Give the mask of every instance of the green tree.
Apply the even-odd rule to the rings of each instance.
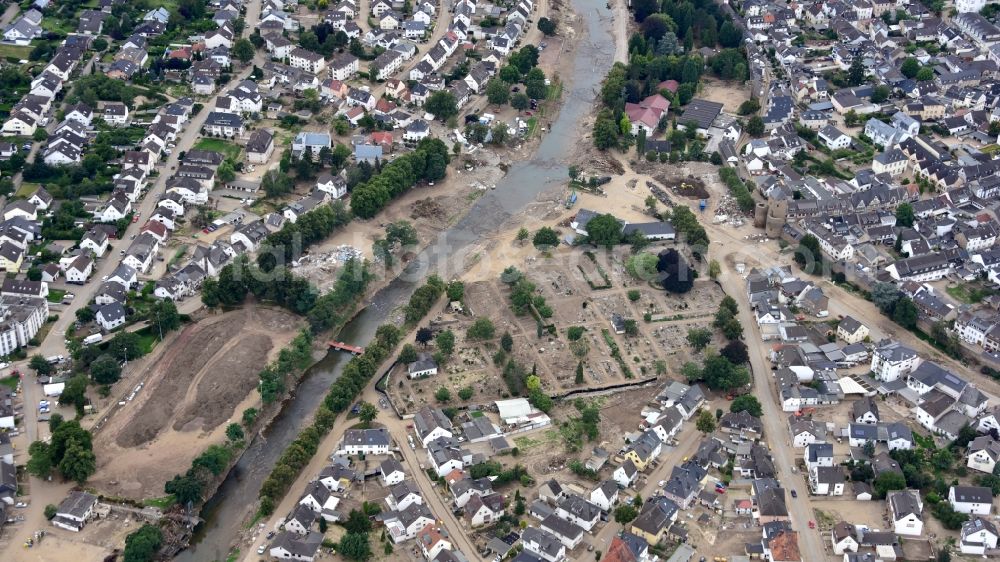
[[[242,427],[239,423],[230,423],[226,428],[226,434],[227,438],[230,442],[234,442],[242,441],[245,437],[244,431]]]
[[[175,475],[173,479],[167,482],[164,487],[165,493],[173,495],[177,503],[183,506],[189,504],[197,504],[201,501],[203,492],[203,483],[190,469],[186,475]]]
[[[252,60],[255,54],[255,49],[252,43],[247,38],[240,38],[235,41],[232,48],[232,54],[245,65]]]
[[[934,79],[934,70],[928,67],[925,67],[920,69],[915,78],[918,81],[923,82],[930,81]]]
[[[443,386],[441,386],[436,390],[434,395],[436,400],[442,403],[448,403],[451,399],[451,393],[449,389]]]
[[[373,557],[369,541],[369,537],[367,533],[346,533],[339,543],[339,550],[341,555],[351,560],[363,562]]]
[[[720,390],[729,391],[743,387],[750,382],[750,375],[745,367],[734,365],[720,355],[710,355],[705,360],[700,376],[710,388]]]
[[[622,225],[614,215],[610,214],[603,214],[593,218],[587,223],[586,228],[589,242],[597,246],[604,246],[610,249],[613,246],[621,242],[622,236]]]
[[[124,562],[150,562],[155,559],[155,556],[162,545],[163,539],[162,531],[156,526],[149,524],[145,524],[140,528],[126,537],[124,553],[123,554]]]
[[[578,363],[576,370],[575,384],[584,384],[584,372],[583,365],[582,361]]]
[[[658,276],[657,267],[659,259],[656,255],[649,253],[641,253],[629,257],[626,263],[626,271],[634,278],[638,280],[647,281],[653,280]]]
[[[756,396],[749,394],[745,394],[735,398],[731,404],[730,411],[734,413],[744,411],[748,412],[752,415],[758,417],[762,417],[762,407]]]
[[[530,233],[527,228],[521,227],[518,231],[516,237],[516,242],[524,242],[530,237]]]
[[[546,84],[546,78],[543,71],[539,67],[534,67],[529,72],[525,78],[525,93],[529,98],[537,100],[546,99],[548,92],[548,87]]]
[[[464,297],[464,283],[456,280],[448,284],[445,291],[449,301],[462,301]]]
[[[918,310],[912,300],[905,296],[897,301],[893,309],[893,321],[902,326],[908,329],[915,328],[917,324]]]
[[[504,82],[496,77],[487,82],[486,89],[486,95],[490,104],[498,106],[508,103],[510,96],[509,86]]]
[[[909,228],[913,226],[915,218],[913,206],[909,202],[904,202],[897,207],[895,215],[896,219],[896,226]]]
[[[454,333],[450,330],[444,330],[435,336],[435,343],[439,351],[446,356],[450,356],[454,352],[455,338]]]
[[[513,339],[509,332],[505,331],[502,335],[500,341],[500,345],[503,350],[508,353],[512,352],[513,344]]]
[[[871,292],[872,297],[872,301],[884,314],[890,314],[893,310],[901,295],[900,291],[892,284],[883,282],[879,282],[874,285]]]
[[[900,69],[901,73],[908,78],[915,78],[921,69],[921,65],[917,59],[912,57],[908,57],[902,62]]]
[[[369,427],[376,418],[378,414],[378,410],[376,406],[364,400],[360,405],[359,418],[364,425]]]
[[[593,132],[593,141],[596,148],[603,150],[618,146],[619,142],[619,130],[617,125],[614,120],[606,116],[599,115],[594,125]]]
[[[46,519],[51,520],[57,515],[58,509],[56,505],[52,504],[47,504],[45,507],[43,512]]]
[[[82,485],[96,470],[96,458],[93,452],[89,440],[85,443],[75,439],[71,439],[66,444],[65,451],[58,467],[60,472],[64,478],[73,480]]]
[[[749,356],[748,349],[745,343],[737,339],[734,339],[720,350],[720,355],[726,359],[731,363],[735,365],[741,365],[749,362]]]
[[[712,413],[707,410],[702,410],[699,414],[696,421],[696,428],[703,433],[707,434],[713,432],[716,427],[716,421]]]
[[[615,509],[614,514],[615,521],[624,525],[629,523],[637,517],[638,511],[634,505],[627,503],[619,506]]]
[[[53,465],[50,447],[48,443],[41,441],[35,441],[30,444],[28,451],[29,455],[29,459],[26,465],[26,469],[28,473],[39,478],[46,478],[51,474]]]
[[[556,22],[546,17],[541,17],[538,21],[537,25],[539,30],[546,36],[551,36],[555,35],[557,28]]]
[[[450,91],[444,90],[440,90],[431,94],[426,101],[424,106],[427,111],[435,116],[439,121],[444,122],[458,113],[457,103],[455,97]]]
[[[760,137],[765,134],[765,125],[763,119],[759,116],[755,115],[748,120],[745,130],[750,135],[755,138]]]
[[[90,368],[91,376],[95,383],[105,385],[113,384],[119,380],[121,373],[121,367],[116,359],[108,354],[105,354],[100,356],[92,362]]]
[[[513,94],[510,98],[510,103],[511,107],[515,109],[519,112],[526,110],[530,105],[530,99],[526,93],[518,92]]]
[[[741,103],[738,111],[739,115],[744,115],[742,116],[751,115],[757,113],[760,109],[760,103],[757,98],[753,97]]]
[[[687,342],[697,351],[702,351],[712,341],[712,333],[709,329],[703,328],[690,328],[687,333]]]
[[[244,426],[248,428],[254,425],[258,412],[256,408],[251,407],[244,410],[242,414],[241,420]]]
[[[412,344],[405,344],[402,348],[400,353],[398,359],[400,363],[407,364],[415,362],[418,358],[418,354],[416,350]]]
[[[372,526],[371,522],[365,512],[356,509],[352,509],[349,514],[348,519],[344,522],[344,526],[349,534],[366,534],[371,530]]]
[[[896,490],[903,490],[908,486],[904,476],[892,471],[887,471],[878,475],[873,482],[873,488],[879,498],[885,498],[888,492]]]
[[[54,369],[51,363],[39,354],[35,354],[31,358],[28,365],[31,369],[35,370],[37,375],[44,376],[51,374]]]
[[[79,374],[74,376],[67,381],[63,391],[58,400],[60,405],[74,405],[78,415],[82,415],[86,404],[86,392],[88,384],[88,378],[83,374]]]
[[[559,237],[555,230],[549,227],[542,227],[534,234],[533,241],[534,246],[539,249],[546,249],[554,247],[559,244]]]
[[[472,386],[467,386],[462,388],[458,391],[458,395],[461,400],[466,401],[472,398],[474,394],[474,390]]]
[[[147,321],[159,332],[165,333],[179,329],[181,324],[181,319],[175,304],[172,300],[166,299],[158,299],[151,304],[147,316]]]
[[[877,85],[873,90],[871,98],[872,102],[878,104],[882,103],[889,99],[891,92],[890,88],[885,85]]]
[[[847,77],[848,86],[859,86],[864,82],[866,73],[863,62],[863,57],[859,55],[855,56],[848,70]]]
[[[718,278],[721,273],[721,266],[718,261],[712,259],[709,263],[709,275],[710,279],[715,280]]]
[[[493,323],[488,318],[482,317],[477,319],[476,319],[472,326],[470,326],[467,332],[467,338],[474,340],[488,340],[493,338],[495,334],[495,328]]]
[[[116,358],[123,361],[139,359],[143,354],[141,337],[137,333],[126,331],[119,331],[110,341],[107,351]]]

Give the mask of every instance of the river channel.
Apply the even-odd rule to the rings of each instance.
[[[464,269],[472,244],[497,231],[505,221],[535,201],[540,193],[564,186],[566,179],[566,161],[583,137],[579,125],[592,110],[596,93],[613,60],[612,12],[606,8],[604,0],[572,0],[573,9],[582,17],[582,36],[576,44],[576,52],[561,55],[574,57],[572,76],[562,76],[564,101],[562,108],[531,159],[513,163],[495,188],[478,199],[465,217],[441,235],[411,262],[400,276],[376,294],[362,312],[341,331],[339,340],[364,346],[393,309],[406,302],[418,283],[433,272],[445,279],[452,278]],[[201,515],[206,521],[197,531],[190,547],[175,558],[185,562],[207,562],[226,559],[230,545],[240,532],[240,526],[257,498],[261,483],[273,467],[287,444],[297,435],[303,424],[317,407],[349,358],[346,354],[330,353],[307,371],[291,399],[263,434],[256,437],[214,496],[205,504]]]

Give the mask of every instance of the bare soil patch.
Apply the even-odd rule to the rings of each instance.
[[[655,176],[656,181],[664,186],[675,194],[690,199],[705,199],[709,197],[709,193],[705,185],[704,181],[694,176],[680,177],[676,175],[670,175],[660,174]]]
[[[259,369],[291,339],[302,324],[301,318],[282,310],[249,305],[236,311],[208,317],[171,336],[125,383],[133,388],[142,380],[143,386],[132,401],[118,410],[95,437],[95,448],[99,464],[93,483],[101,491],[130,497],[143,498],[161,494],[164,481],[187,468],[193,458],[209,445],[224,441],[224,426],[247,407],[258,405],[259,399],[255,392]]]
[[[540,335],[538,321],[530,314],[516,315],[512,309],[509,287],[497,278],[465,282],[465,309],[462,314],[438,309],[429,324],[434,331],[452,330],[456,337],[455,351],[435,376],[409,381],[402,366],[395,372],[389,390],[396,405],[405,411],[414,411],[426,405],[437,405],[433,394],[442,386],[452,393],[447,406],[479,404],[510,397],[511,392],[504,380],[504,368],[509,358],[538,376],[547,394],[560,396],[570,391],[598,389],[624,383],[635,383],[662,375],[678,375],[684,361],[702,361],[702,354],[694,352],[685,339],[690,328],[709,328],[722,293],[713,282],[698,280],[690,293],[675,295],[634,279],[624,269],[630,250],[623,247],[612,252],[596,251],[589,257],[581,247],[541,257],[526,250],[514,264],[535,286],[535,295],[544,298],[553,315],[544,319]],[[489,318],[495,327],[495,339],[483,342],[466,339],[469,326],[478,318]],[[616,333],[611,321],[613,314],[636,323],[636,334]],[[495,363],[500,337],[509,332],[513,342],[512,350]],[[585,329],[579,342],[569,341],[567,329],[575,326]],[[470,387],[474,393],[468,401],[459,400],[458,391]],[[582,363],[584,380],[578,384],[575,370]],[[655,253],[666,245],[654,244],[646,250]],[[638,291],[638,298],[633,301],[628,293]],[[432,343],[425,351],[437,351]],[[719,337],[714,347],[725,344]],[[554,333],[543,327],[552,325]]]
[[[723,104],[725,112],[736,113],[743,101],[749,99],[751,94],[749,86],[742,85],[734,81],[726,81],[704,77],[703,79],[701,90],[696,97]]]

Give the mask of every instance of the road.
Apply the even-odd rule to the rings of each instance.
[[[10,3],[7,7],[3,13],[0,17],[0,26],[5,27],[12,22],[14,18],[18,15],[20,11],[20,7],[18,3]]]
[[[778,475],[778,479],[786,490],[798,489],[798,498],[786,497],[793,526],[799,533],[800,552],[823,553],[823,544],[818,531],[808,529],[808,521],[814,518],[809,495],[804,488],[802,475],[791,471],[797,459],[797,454],[788,441],[789,431],[785,425],[786,414],[777,402],[777,390],[772,383],[771,369],[765,354],[769,348],[760,339],[755,318],[746,299],[745,281],[735,272],[725,267],[718,280],[726,293],[734,298],[740,304],[739,319],[746,332],[756,395],[762,404],[764,430],[771,446],[771,453]],[[716,240],[712,245],[722,248],[726,243]]]
[[[614,26],[615,48],[614,62],[627,63],[628,55],[628,24],[632,18],[628,8],[628,0],[616,0],[613,7],[614,13]]]
[[[705,435],[695,429],[694,419],[684,422],[680,433],[677,446],[672,449],[661,454],[659,466],[644,476],[646,477],[646,482],[642,487],[635,490],[636,494],[645,500],[660,492],[659,481],[667,480],[673,467],[682,464],[682,459],[694,454]],[[621,525],[609,521],[589,542],[594,545],[595,551],[606,553],[613,539],[621,529]]]
[[[426,449],[411,450],[408,446],[406,422],[397,418],[390,410],[381,410],[375,424],[382,424],[389,429],[390,434],[402,453],[407,477],[417,484],[430,510],[447,530],[456,548],[462,551],[470,561],[480,561],[478,553],[449,508],[440,497],[438,491],[425,472],[419,468]],[[293,508],[307,486],[328,463],[328,456],[336,450],[343,437],[344,432],[352,426],[345,411],[336,418],[333,429],[318,446],[317,453],[289,489],[282,500],[276,507],[274,513],[263,525],[265,530],[277,530],[280,522]],[[258,558],[257,551],[260,546],[267,544],[265,533],[260,533],[246,549],[239,545],[240,551],[246,553],[241,560],[255,562]],[[382,396],[374,390],[374,381],[366,387],[360,399],[376,405]],[[308,422],[303,419],[303,427]]]

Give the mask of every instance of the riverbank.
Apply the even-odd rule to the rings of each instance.
[[[574,0],[574,44],[557,58],[573,71],[561,73],[563,97],[557,112],[553,109],[551,126],[539,140],[523,144],[524,160],[507,155],[503,161],[510,163],[496,183],[496,189],[482,190],[475,198],[469,197],[463,211],[450,210],[450,220],[438,222],[431,235],[420,239],[425,248],[408,261],[407,267],[374,281],[368,291],[376,291],[365,308],[346,326],[336,339],[362,345],[372,338],[377,327],[384,322],[397,307],[406,302],[418,282],[431,273],[450,280],[474,261],[482,240],[492,237],[525,208],[553,195],[565,182],[567,156],[580,137],[579,124],[583,116],[592,111],[597,87],[611,63],[614,49],[609,31],[611,12],[589,1]],[[179,556],[179,560],[208,560],[225,558],[235,537],[242,531],[252,515],[261,481],[269,472],[285,444],[292,440],[305,419],[310,419],[330,383],[337,378],[345,363],[341,355],[330,354],[304,377],[296,396],[263,436],[255,442],[220,489],[215,499],[203,511],[211,522],[204,540]],[[432,190],[424,187],[413,190],[398,200],[375,221],[367,221],[369,236],[394,216],[407,216],[405,205],[413,203]],[[434,187],[459,189],[470,180],[466,171],[456,170],[449,174],[449,181]],[[291,487],[284,500],[300,492],[314,476],[309,466]],[[246,542],[239,545],[240,551],[254,553],[263,540],[259,536],[246,551]],[[276,508],[276,516],[263,527],[270,530],[282,513],[282,504]],[[366,236],[344,232],[338,236]]]

